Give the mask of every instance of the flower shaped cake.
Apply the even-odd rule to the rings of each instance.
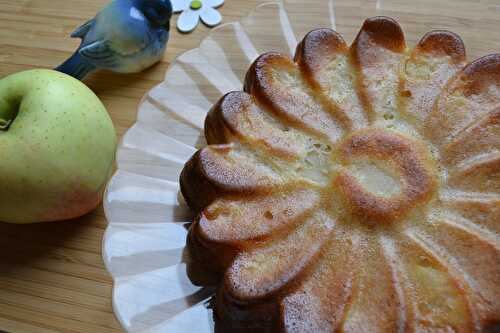
[[[500,54],[489,55],[467,64],[464,45],[458,35],[445,31],[431,31],[412,49],[407,48],[402,30],[393,19],[376,16],[366,21],[350,48],[336,31],[321,29],[310,32],[298,46],[294,61],[275,52],[259,56],[247,73],[244,92],[230,92],[215,105],[206,118],[205,133],[209,146],[197,152],[186,165],[181,176],[182,191],[189,205],[199,213],[190,230],[188,242],[195,266],[213,274],[199,283],[219,285],[215,313],[224,327],[264,331],[317,332],[452,332],[495,331],[500,323]]]

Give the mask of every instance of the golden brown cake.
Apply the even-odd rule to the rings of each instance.
[[[210,272],[210,278],[198,282],[219,286],[215,307],[219,324],[231,331],[278,332],[499,332],[500,321],[500,54],[489,55],[467,64],[464,46],[459,36],[447,31],[431,31],[412,49],[407,48],[402,30],[398,23],[386,16],[367,19],[350,48],[336,31],[321,29],[310,32],[298,46],[294,61],[278,53],[268,53],[259,57],[248,71],[244,91],[228,93],[215,105],[206,118],[205,133],[209,146],[197,152],[186,165],[181,176],[182,192],[191,208],[199,213],[190,229],[188,244],[195,268]]]

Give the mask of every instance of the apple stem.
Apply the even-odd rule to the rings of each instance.
[[[4,130],[3,131],[7,130],[10,125],[12,121],[13,120],[8,120],[0,119],[0,130]]]
[[[9,127],[17,115],[19,109],[20,99],[15,98],[13,99],[9,99],[8,101],[4,100],[0,100],[0,131],[7,131]]]
[[[21,102],[25,93],[31,85],[27,79],[23,75],[23,73],[17,73],[0,80],[0,131],[7,131],[9,127],[17,116]]]

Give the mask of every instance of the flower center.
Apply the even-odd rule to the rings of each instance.
[[[343,202],[349,212],[358,219],[370,223],[389,223],[404,218],[411,209],[428,201],[431,197],[436,188],[437,182],[436,172],[428,152],[424,145],[400,134],[394,132],[377,129],[355,133],[345,139],[339,146],[338,157],[341,166],[333,181],[333,186],[337,188]]]
[[[201,8],[202,6],[202,2],[199,0],[194,0],[190,2],[190,8],[194,10],[197,10]]]

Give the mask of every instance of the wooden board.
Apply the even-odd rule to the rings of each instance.
[[[45,333],[50,332],[121,332],[120,326],[113,315],[111,304],[111,280],[103,265],[101,257],[101,243],[106,224],[103,210],[100,206],[96,211],[82,218],[72,221],[39,225],[15,226],[0,223],[0,331]],[[95,14],[107,1],[103,0],[0,0],[0,78],[12,73],[36,67],[52,68],[66,59],[78,45],[78,41],[67,37],[76,27]],[[352,40],[360,25],[359,16],[365,16],[366,6],[392,2],[398,10],[385,12],[409,23],[404,29],[416,36],[422,32],[415,29],[417,25],[425,31],[436,28],[450,28],[457,27],[468,45],[473,46],[469,59],[494,51],[500,51],[497,20],[491,19],[495,15],[500,15],[500,0],[483,0],[472,2],[477,10],[479,2],[490,8],[478,27],[463,23],[459,14],[466,0],[440,0],[438,5],[449,9],[438,23],[425,14],[428,6],[422,6],[417,14],[407,11],[412,1],[394,0],[336,0],[339,4],[337,15],[342,15],[346,23],[343,27],[346,39]],[[120,138],[135,121],[138,103],[144,94],[162,80],[169,63],[179,54],[197,46],[201,38],[207,34],[208,29],[200,25],[193,34],[181,35],[173,28],[167,52],[162,62],[141,74],[123,75],[101,72],[92,75],[85,81],[100,97],[108,109]],[[263,0],[228,0],[221,10],[225,22],[237,21]],[[489,31],[494,37],[488,36],[489,42],[477,37],[477,31]],[[418,0],[422,3],[432,4],[433,0]],[[360,9],[354,9],[352,4],[360,4]],[[289,0],[299,2],[308,0]]]
[[[14,333],[83,332],[89,333],[122,331],[113,314],[111,303],[112,286],[110,277],[104,267],[101,257],[101,240],[107,224],[101,206],[93,213],[77,220],[37,225],[16,226],[0,223],[0,330]],[[62,62],[78,46],[78,40],[68,38],[69,34],[78,26],[96,13],[108,1],[104,0],[0,0],[0,78],[12,73],[37,67],[52,68]],[[107,72],[94,73],[85,81],[100,97],[110,113],[120,138],[135,121],[137,106],[142,96],[162,79],[171,60],[182,52],[196,47],[202,37],[207,34],[208,29],[201,25],[193,33],[184,35],[177,32],[175,28],[176,16],[172,24],[173,29],[167,52],[162,62],[143,73],[134,75],[120,75]],[[236,21],[255,7],[261,1],[255,0],[228,0],[221,10],[225,22]]]

